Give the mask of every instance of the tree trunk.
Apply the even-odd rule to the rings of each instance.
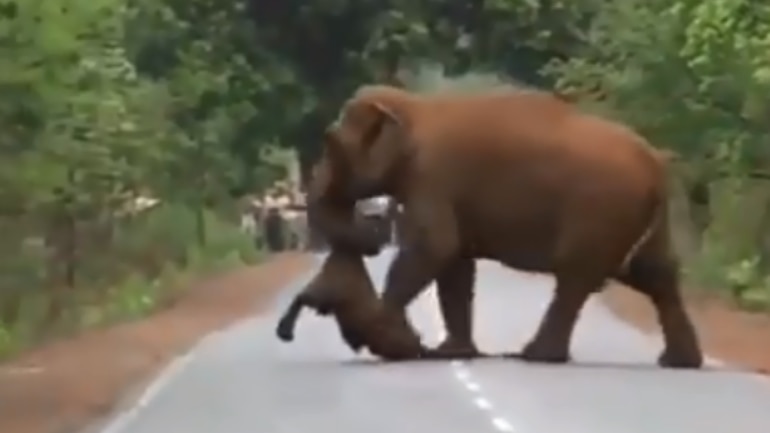
[[[199,246],[205,246],[207,243],[207,230],[205,218],[205,210],[202,206],[198,206],[195,211],[195,215],[196,233]]]

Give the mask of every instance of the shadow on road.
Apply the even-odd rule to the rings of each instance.
[[[639,371],[673,370],[675,369],[664,369],[653,363],[629,363],[593,361],[589,362],[581,361],[574,361],[562,364],[556,364],[529,362],[522,359],[520,353],[503,353],[501,354],[488,354],[468,359],[461,359],[457,361],[472,363],[479,363],[504,360],[516,362],[520,364],[563,369],[597,369]],[[372,358],[356,358],[339,361],[340,365],[356,367],[374,367],[398,364],[446,364],[450,360],[442,359],[430,359],[432,358],[392,361],[388,361]],[[753,370],[733,366],[722,365],[718,366],[704,366],[699,370],[685,370],[694,373],[702,373],[706,374],[715,372],[728,373],[757,374]]]

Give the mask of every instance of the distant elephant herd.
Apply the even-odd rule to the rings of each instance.
[[[362,86],[344,103],[337,121],[329,126],[322,138],[323,152],[313,171],[306,195],[308,225],[322,236],[330,251],[318,274],[293,301],[278,325],[277,334],[283,341],[293,340],[293,330],[303,306],[334,319],[344,342],[356,352],[364,348],[385,360],[474,358],[482,355],[473,338],[473,301],[477,259],[489,259],[519,270],[554,274],[556,282],[553,296],[533,337],[515,356],[530,362],[563,363],[570,359],[570,345],[575,324],[587,299],[613,278],[647,297],[656,310],[665,341],[658,365],[674,368],[701,368],[704,359],[693,324],[684,308],[680,290],[678,261],[670,242],[667,179],[671,155],[650,145],[643,137],[623,124],[587,113],[549,92],[503,88],[473,92],[418,94],[386,85]],[[431,283],[436,282],[439,308],[446,328],[446,339],[436,347],[426,348],[405,314],[406,308]],[[381,295],[375,290],[362,258],[378,254],[395,236],[383,236],[380,217],[397,223],[397,253],[389,268]],[[361,201],[385,196],[390,199],[389,211],[373,217],[362,210]],[[517,305],[510,305],[510,314],[516,314]]]

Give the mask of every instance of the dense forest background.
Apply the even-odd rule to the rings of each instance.
[[[261,253],[237,229],[237,199],[247,193],[258,193],[287,170],[274,155],[287,148],[296,149],[304,171],[318,155],[320,132],[335,116],[341,102],[361,83],[399,81],[417,89],[440,85],[487,85],[509,80],[556,91],[591,109],[633,125],[659,146],[679,154],[672,183],[677,242],[685,260],[687,276],[692,286],[718,290],[748,308],[770,307],[770,157],[767,122],[770,117],[770,6],[746,0],[628,0],[621,2],[538,0],[323,0],[308,2],[281,0],[0,0],[0,355],[49,336],[144,313],[172,301],[176,290],[194,274],[259,259]],[[141,194],[160,201],[151,211],[141,212],[128,206]]]

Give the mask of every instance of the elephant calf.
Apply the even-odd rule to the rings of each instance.
[[[303,308],[308,306],[322,316],[333,315],[345,344],[357,352],[366,346],[372,354],[388,359],[412,359],[422,357],[425,352],[418,335],[412,330],[411,338],[404,340],[400,333],[392,334],[389,327],[384,327],[372,322],[372,317],[379,317],[380,300],[365,266],[363,256],[358,252],[350,252],[340,247],[332,249],[319,272],[293,300],[279,321],[276,332],[280,340],[288,342],[293,340],[296,323]]]

